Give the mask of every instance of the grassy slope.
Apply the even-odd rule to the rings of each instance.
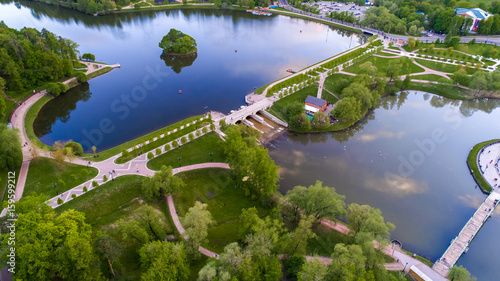
[[[422,65],[428,68],[439,71],[448,73],[452,73],[456,71],[457,71],[458,66],[454,65],[424,60],[420,59],[416,59],[417,62]],[[476,70],[472,68],[466,68],[467,73],[469,74],[473,74]]]
[[[50,149],[51,147],[46,145],[40,141],[34,132],[33,125],[34,121],[37,116],[39,111],[47,102],[53,98],[52,96],[44,96],[34,104],[32,106],[29,110],[26,115],[25,122],[25,127],[26,133],[31,142],[38,146],[39,147],[46,149]]]
[[[245,208],[256,207],[261,216],[265,215],[269,212],[264,210],[257,201],[254,201],[245,196],[244,191],[236,187],[230,176],[230,171],[223,169],[202,169],[179,174],[186,184],[186,188],[181,191],[178,197],[174,199],[176,208],[178,213],[181,218],[185,215],[190,207],[194,206],[195,201],[201,201],[208,204],[208,208],[217,224],[217,225],[209,229],[208,244],[204,245],[209,249],[220,253],[227,244],[239,240],[238,230],[240,225],[238,219],[241,213],[241,209]]]
[[[433,81],[437,81],[437,82],[442,80],[443,79],[447,79],[443,77],[438,75],[432,74],[424,74],[422,75],[417,75],[411,76],[411,79],[420,80]]]
[[[392,60],[394,59],[390,58],[384,58],[372,56],[360,62],[345,69],[346,72],[355,73],[355,74],[359,73],[359,65],[360,65],[367,62],[371,62],[376,66],[379,71],[385,73],[388,63]],[[420,67],[412,63],[409,58],[405,57],[404,58],[403,68],[400,73],[402,75],[406,74],[413,73],[423,72],[425,70]],[[409,69],[404,68],[408,62],[410,66]]]
[[[6,194],[5,194],[8,183],[8,171],[6,170],[0,170],[0,202],[1,202],[7,198]],[[20,168],[19,168],[13,172],[15,172],[15,183],[17,183],[17,181],[19,174]]]
[[[487,44],[483,44],[477,43],[472,45],[465,43],[461,43],[463,44],[457,44],[457,46],[454,50],[458,51],[473,55],[482,55],[484,51],[488,48],[494,48],[500,51],[500,46],[496,46]],[[435,44],[435,48],[446,48],[448,47],[444,44]],[[420,48],[425,48],[432,43],[423,43]],[[495,58],[500,59],[500,54],[493,58]]]
[[[424,91],[442,96],[454,99],[466,100],[475,98],[470,94],[468,90],[462,89],[456,87],[448,86],[444,86],[437,84],[433,84],[416,82],[412,82],[408,90],[415,90]]]
[[[210,133],[185,144],[149,161],[147,164],[147,168],[154,170],[160,170],[162,165],[177,167],[179,164],[178,158],[181,157],[181,164],[185,166],[200,163],[210,162],[211,160],[209,153],[213,153],[212,158],[214,162],[225,162],[225,157],[221,143],[222,141],[215,131]]]
[[[480,143],[475,145],[471,150],[468,156],[467,161],[471,173],[478,184],[482,191],[486,193],[490,193],[491,191],[491,187],[484,178],[477,164],[477,156],[481,149],[485,146],[491,143],[495,142],[500,141],[500,139],[495,139],[497,140],[491,140],[483,142]]]
[[[86,221],[93,226],[94,231],[100,230],[107,233],[114,238],[125,247],[124,253],[119,259],[120,263],[113,266],[117,275],[117,280],[139,280],[141,274],[139,257],[137,252],[141,246],[136,243],[123,240],[121,232],[115,227],[115,223],[120,219],[126,219],[134,215],[134,211],[143,204],[146,199],[142,197],[141,186],[143,177],[135,175],[127,175],[116,178],[114,181],[110,181],[67,203],[60,207],[56,208],[56,212],[61,213],[66,210],[73,209],[86,213]],[[165,215],[166,219],[164,228],[167,233],[174,233],[173,223],[170,216],[167,203],[164,201],[146,202]]]
[[[29,168],[26,182],[23,194],[25,196],[33,192],[40,194],[45,194],[51,197],[56,196],[56,190],[52,185],[59,180],[63,180],[66,186],[61,186],[58,182],[57,187],[58,192],[61,193],[74,187],[94,177],[98,174],[98,170],[95,168],[72,164],[65,162],[60,170],[55,160],[41,157],[37,162],[31,162]],[[81,171],[86,168],[89,172],[89,176],[87,178],[83,178]],[[71,178],[72,173],[76,176],[76,181]]]

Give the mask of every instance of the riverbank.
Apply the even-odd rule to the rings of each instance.
[[[40,141],[34,132],[33,124],[41,109],[45,104],[54,98],[52,95],[46,94],[38,99],[28,110],[24,122],[24,127],[27,137],[31,143],[42,149],[51,150],[53,149],[52,146],[47,145]],[[89,65],[86,74],[88,79],[87,81],[94,78],[109,72],[115,68],[106,64],[82,62]],[[63,83],[67,85],[68,89],[69,90],[75,87],[80,84],[75,77],[72,77],[63,82]],[[17,107],[12,109],[12,112],[9,113],[12,119],[13,117],[17,117],[16,111]],[[22,100],[21,104],[25,102],[29,98],[33,95],[32,94]],[[95,70],[92,65],[101,65],[105,67],[100,67]],[[44,87],[40,87],[42,88],[36,92],[41,92],[45,91]],[[13,120],[9,120],[10,123]]]
[[[482,192],[486,194],[490,194],[492,190],[491,186],[486,180],[481,172],[480,168],[478,165],[478,156],[480,152],[482,152],[483,148],[493,143],[500,142],[500,139],[494,139],[496,140],[491,140],[479,143],[474,146],[469,153],[467,160],[467,164],[470,171],[475,181]]]

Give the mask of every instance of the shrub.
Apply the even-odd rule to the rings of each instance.
[[[193,133],[190,133],[188,136],[188,137],[190,141],[194,139],[194,137]]]
[[[157,148],[155,151],[156,155],[160,155],[162,153],[161,148]]]
[[[89,176],[89,171],[87,169],[83,169],[81,172],[82,177],[85,179]]]
[[[76,72],[75,77],[78,81],[78,82],[82,83],[88,81],[88,78],[86,74],[82,72]]]
[[[76,182],[77,180],[77,178],[75,174],[71,174],[70,177],[73,182]]]
[[[107,177],[106,175],[103,175],[103,182],[106,182],[108,178]]]
[[[195,134],[196,134],[197,137],[200,136],[201,132],[200,134],[200,130],[197,130]]]
[[[181,144],[185,144],[187,141],[186,137],[184,135],[181,139]]]
[[[93,187],[97,187],[98,185],[99,184],[95,181],[92,181],[92,185]]]
[[[219,122],[219,126],[221,127],[225,127],[227,125],[225,119],[221,119]]]
[[[215,125],[212,123],[210,126],[210,130],[212,131],[215,130]]]
[[[166,144],[164,147],[165,152],[166,151],[169,151],[171,148],[170,144]]]
[[[150,159],[154,158],[154,156],[152,152],[150,152],[147,154],[147,158]]]
[[[72,194],[72,198],[75,199],[77,198],[76,194]]]
[[[66,185],[64,181],[60,179],[59,179],[57,183],[59,185],[57,186],[63,187],[67,186]]]
[[[65,202],[60,198],[58,198],[57,203],[59,205],[63,204]]]
[[[85,194],[88,190],[86,186],[83,186],[83,191]]]
[[[172,147],[176,148],[177,147],[180,145],[178,144],[177,140],[174,140],[172,143]]]
[[[204,134],[208,132],[208,130],[205,126],[202,130],[202,134],[203,132]]]
[[[76,142],[69,142],[63,146],[66,148],[68,147],[72,149],[73,154],[77,156],[81,156],[83,153],[83,149],[82,145]]]

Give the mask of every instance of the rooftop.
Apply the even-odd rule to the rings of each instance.
[[[325,100],[312,96],[308,95],[305,101],[305,103],[307,103],[320,107],[325,106],[323,105],[327,102]]]

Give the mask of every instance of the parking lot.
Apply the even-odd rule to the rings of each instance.
[[[313,5],[319,9],[320,9],[320,14],[325,16],[334,11],[339,12],[339,13],[345,11],[352,13],[357,17],[361,19],[364,17],[366,11],[372,7],[373,6],[360,6],[353,3],[331,2],[323,1],[319,1],[309,5]]]

